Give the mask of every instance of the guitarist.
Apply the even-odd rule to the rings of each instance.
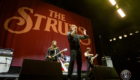
[[[91,49],[90,47],[87,47],[86,52],[84,54],[87,60],[87,75],[91,67],[92,69],[94,67],[94,63],[92,61],[91,63],[91,58],[93,58],[93,55],[93,54],[88,53],[92,50]],[[97,57],[97,55],[94,56],[95,57]]]
[[[58,62],[58,57],[61,57],[63,55],[61,51],[61,54],[58,55],[53,58],[51,57],[54,55],[60,52],[59,47],[57,47],[57,42],[56,41],[52,41],[51,47],[49,48],[48,49],[48,50],[46,54],[46,59],[44,60],[49,61],[53,61]]]

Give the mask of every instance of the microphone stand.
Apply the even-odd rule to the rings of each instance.
[[[103,62],[102,62],[102,65],[104,65],[104,60],[106,60],[106,58],[105,58],[104,50],[103,50],[103,44],[102,44],[101,35],[99,35],[101,46],[102,48],[103,57],[102,60]],[[107,66],[107,65],[105,64]],[[106,62],[105,62],[106,63]]]
[[[103,49],[103,45],[101,39],[101,35],[99,35],[101,45],[102,49],[103,56],[105,57],[104,50]]]

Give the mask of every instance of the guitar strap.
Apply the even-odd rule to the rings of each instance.
[[[58,49],[55,49],[55,53],[54,56],[56,54],[56,50]]]
[[[49,49],[49,57],[50,55],[50,47]]]

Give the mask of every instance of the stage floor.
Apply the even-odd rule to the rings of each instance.
[[[0,80],[18,80],[19,74],[8,74],[4,73],[6,74],[0,74]],[[63,80],[65,80],[68,74],[67,72],[63,72]],[[76,79],[77,75],[77,73],[72,73],[72,78],[75,79]],[[81,73],[81,74],[83,78],[83,80],[85,80],[86,73],[84,72],[85,73]]]

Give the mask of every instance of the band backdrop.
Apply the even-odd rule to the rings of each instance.
[[[60,49],[61,50],[68,47],[68,51],[63,53],[65,54],[63,55],[70,55],[70,52],[68,40],[66,35],[70,28],[71,24],[75,24],[78,28],[78,34],[84,35],[83,34],[83,29],[87,29],[87,35],[89,35],[91,39],[81,40],[82,57],[83,64],[82,65],[82,70],[86,70],[86,59],[84,56],[84,51],[85,53],[87,47],[91,47],[91,53],[96,54],[95,49],[94,39],[92,27],[91,22],[90,20],[86,18],[70,12],[50,4],[44,2],[39,0],[3,0],[0,4],[0,47],[3,48],[7,48],[14,49],[14,61],[19,62],[17,63],[12,62],[12,66],[21,66],[22,64],[23,59],[28,59],[45,60],[45,55],[47,51],[47,50],[51,45],[52,41],[55,40],[57,41],[57,45]],[[95,64],[97,64],[97,60],[95,60]]]

